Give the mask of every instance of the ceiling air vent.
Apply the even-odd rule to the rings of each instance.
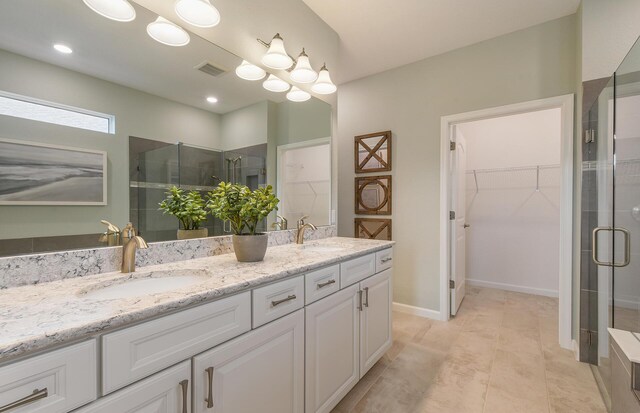
[[[227,70],[223,68],[216,66],[211,63],[207,62],[203,62],[194,68],[202,72],[215,77],[219,76],[227,72]]]

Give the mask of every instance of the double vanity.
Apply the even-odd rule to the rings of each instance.
[[[302,245],[290,244],[270,248],[263,263],[239,264],[232,253],[140,268],[134,273],[99,274],[0,290],[0,412],[95,413],[140,412],[291,413],[329,412],[391,346],[392,242],[338,238],[327,238]]]

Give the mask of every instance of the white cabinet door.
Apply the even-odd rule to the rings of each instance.
[[[74,412],[75,413],[191,413],[191,404],[190,391],[191,365],[190,361],[185,361],[126,388],[118,391]]]
[[[194,358],[194,411],[200,413],[302,413],[304,409],[304,310],[300,309],[296,312],[246,334]]]
[[[306,307],[306,388],[305,395],[306,413],[329,412],[348,392],[359,381],[359,285],[356,284]]]
[[[392,290],[392,270],[388,269],[361,282],[360,286],[363,293],[363,300],[360,324],[360,379],[377,362],[392,345],[391,316]]]

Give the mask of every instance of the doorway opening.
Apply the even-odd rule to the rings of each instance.
[[[553,98],[445,117],[442,121],[442,188],[441,206],[443,210],[441,225],[441,311],[444,319],[454,316],[465,306],[464,297],[488,289],[511,292],[507,296],[535,300],[535,296],[551,297],[538,300],[556,310],[560,346],[571,348],[572,209],[573,95]],[[521,297],[517,293],[530,294]]]

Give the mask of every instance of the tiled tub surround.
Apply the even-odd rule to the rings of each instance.
[[[120,268],[122,256],[122,247],[106,247],[93,249],[76,250],[0,258],[0,289],[60,280],[116,271]],[[224,236],[187,240],[160,242],[150,244],[148,249],[138,251],[136,260],[137,268],[213,256],[233,252],[232,236]],[[283,245],[295,242],[295,236],[296,230],[269,231],[269,246]],[[314,231],[305,231],[305,240],[317,240],[337,236],[336,226],[323,226]]]
[[[110,273],[93,275],[4,289],[0,291],[0,362],[34,351],[62,343],[66,343],[152,317],[165,314],[197,304],[216,299],[311,270],[390,247],[394,242],[333,237],[301,245],[293,244],[270,247],[264,261],[259,263],[238,263],[233,253],[145,267],[132,274]],[[116,284],[134,277],[152,276],[154,271],[162,271],[164,276],[192,271],[206,277],[203,282],[169,292],[131,298],[113,299],[90,299],[83,296],[83,292],[94,289],[98,285]],[[309,249],[313,244],[340,248],[333,250],[317,250]],[[272,238],[271,243],[281,240]],[[190,249],[189,254],[195,253]]]

